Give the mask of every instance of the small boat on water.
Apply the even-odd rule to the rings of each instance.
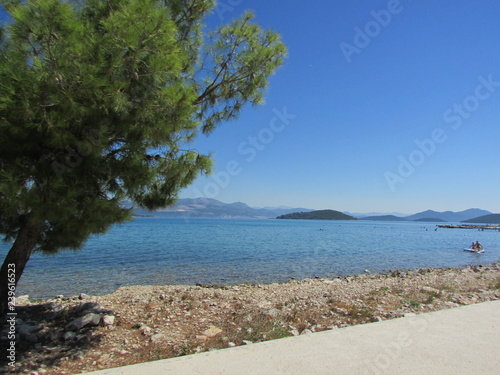
[[[479,249],[465,248],[462,250],[469,252],[481,254],[485,252],[485,250],[483,248]]]

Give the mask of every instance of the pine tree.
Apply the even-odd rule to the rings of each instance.
[[[199,133],[209,134],[220,124],[237,117],[246,103],[260,104],[270,76],[283,62],[287,50],[276,33],[263,30],[253,21],[251,12],[207,35],[203,34],[205,16],[216,6],[212,0],[86,0],[75,1],[49,0],[5,1],[0,2],[11,18],[0,30],[0,234],[13,243],[0,271],[1,316],[7,312],[8,290],[6,281],[9,267],[15,267],[16,285],[33,251],[53,253],[63,249],[78,249],[91,234],[104,233],[111,225],[129,220],[132,211],[122,206],[123,200],[130,200],[140,207],[152,210],[174,204],[180,189],[190,185],[198,175],[210,173],[210,157],[189,149],[189,145]]]

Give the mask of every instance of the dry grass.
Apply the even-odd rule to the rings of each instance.
[[[159,286],[122,288],[108,296],[94,297],[94,301],[111,310],[116,317],[115,325],[108,327],[100,326],[87,331],[88,340],[84,344],[59,342],[62,346],[59,352],[45,350],[45,342],[39,348],[29,347],[24,351],[32,363],[17,370],[36,371],[43,363],[52,375],[69,374],[173,357],[286,337],[295,335],[398,317],[408,312],[424,312],[500,298],[500,265],[487,268],[427,270],[394,276],[380,275],[366,275],[333,280],[304,280],[281,284],[259,285],[241,285],[229,287]],[[49,326],[55,336],[61,337],[57,327],[64,327],[73,317],[71,307],[81,302],[68,299],[64,311]],[[216,331],[213,335],[205,334],[211,326]]]

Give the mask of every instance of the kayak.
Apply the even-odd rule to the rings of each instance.
[[[474,253],[478,253],[480,254],[485,252],[485,250],[483,249],[478,250],[469,248],[465,248],[462,250]]]

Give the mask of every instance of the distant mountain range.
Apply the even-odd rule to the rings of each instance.
[[[424,211],[410,216],[400,217],[392,215],[374,216],[363,217],[359,220],[393,221],[416,221],[439,222],[460,222],[468,220],[474,220],[479,217],[492,214],[490,211],[478,209],[468,209],[468,210],[457,212],[448,211],[442,212],[438,212],[431,210]]]
[[[385,221],[408,221],[403,217],[401,217],[393,215],[382,215],[378,216],[370,216],[360,217],[359,220],[366,220]]]
[[[314,210],[303,208],[274,208],[270,207],[262,208],[253,208],[242,202],[227,204],[214,199],[206,198],[197,198],[193,199],[179,199],[175,206],[152,212],[138,209],[133,212],[137,215],[169,217],[200,218],[274,218],[278,216],[300,211],[305,212],[309,212]]]
[[[446,222],[446,221],[441,219],[435,218],[421,218],[413,221],[418,222]]]
[[[179,199],[175,206],[152,212],[138,209],[134,211],[134,214],[140,216],[150,216],[196,218],[274,218],[284,215],[301,212],[311,212],[316,210],[304,208],[269,207],[261,208],[253,208],[244,203],[240,202],[227,204],[211,198],[196,198],[194,199]],[[459,222],[467,220],[473,220],[479,217],[492,214],[491,212],[479,209],[470,209],[459,212],[438,212],[430,210],[407,216],[385,215],[381,215],[363,216],[363,214],[351,214],[344,212],[361,220],[392,221],[418,221],[441,222]]]
[[[438,212],[429,210],[406,217],[407,220],[411,220],[413,221],[424,218],[433,218],[440,219],[447,222],[460,222],[466,220],[472,219],[481,216],[491,214],[491,212],[485,210],[477,209],[468,209],[468,210],[457,212],[445,211],[447,212]]]
[[[346,214],[350,215],[359,219],[360,218],[370,217],[387,216],[391,216],[401,218],[406,216],[410,216],[407,214],[399,212],[379,212],[359,213],[355,213],[347,211],[342,211]]]

